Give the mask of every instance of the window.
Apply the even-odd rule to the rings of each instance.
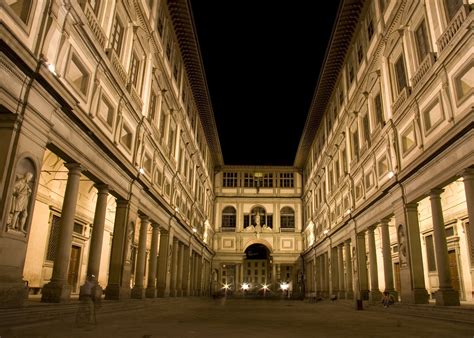
[[[399,94],[407,85],[407,84],[404,61],[403,55],[400,55],[400,56],[394,64],[396,81],[397,89],[397,94]]]
[[[436,271],[435,253],[434,250],[433,235],[429,235],[425,237],[425,241],[426,245],[427,255],[428,271],[431,272]]]
[[[380,93],[376,95],[374,99],[374,104],[375,116],[377,125],[381,125],[383,126],[385,122],[384,121],[384,116],[382,100],[381,94]]]
[[[295,221],[294,212],[292,208],[288,207],[285,207],[281,209],[280,214],[280,225],[281,229],[291,229],[295,228]]]
[[[167,144],[169,148],[170,154],[171,155],[175,155],[175,126],[171,124],[168,136],[168,140]]]
[[[362,62],[363,58],[363,50],[362,45],[363,44],[359,43],[357,45],[357,58],[359,65]]]
[[[457,100],[461,103],[474,92],[474,60],[471,60],[461,71],[461,72],[455,75],[454,80],[456,95]]]
[[[264,223],[267,227],[272,228],[273,226],[273,215],[271,214],[267,214],[266,218],[266,222]]]
[[[119,57],[121,55],[121,51],[123,39],[124,31],[124,27],[119,18],[117,17],[116,16],[113,26],[111,37],[111,47]]]
[[[236,224],[236,210],[233,206],[228,206],[223,209],[222,214],[222,223],[221,227],[224,228],[235,228]]]
[[[87,96],[88,89],[89,85],[90,75],[89,73],[78,57],[73,53],[66,73],[66,78],[68,81],[77,91],[85,96]]]
[[[265,173],[263,179],[263,187],[273,187],[273,174],[271,173]]]
[[[254,185],[254,179],[253,174],[249,173],[244,173],[244,187],[253,187]]]
[[[129,151],[130,150],[132,149],[133,135],[132,128],[126,124],[124,123],[123,125],[121,138],[120,140],[122,145],[126,147]]]
[[[343,148],[342,151],[342,161],[344,174],[348,172],[348,168],[347,153],[346,148]]]
[[[382,177],[384,175],[388,172],[388,160],[386,155],[384,155],[377,163],[377,171],[378,177]]]
[[[140,62],[139,58],[138,57],[134,51],[132,54],[130,65],[130,82],[134,87],[138,89],[139,74]]]
[[[163,37],[164,25],[164,14],[163,9],[162,7],[159,11],[158,17],[157,20],[157,31],[161,37],[162,35]]]
[[[359,138],[357,126],[354,131],[352,133],[352,150],[353,160],[359,158]]]
[[[249,226],[250,224],[250,215],[248,214],[244,214],[244,224],[243,222],[244,228],[245,228]]]
[[[150,98],[149,109],[149,111],[148,116],[150,121],[154,121],[156,117],[157,100],[157,96],[155,92],[152,90]]]
[[[370,131],[369,118],[369,114],[367,113],[362,117],[363,127],[363,133],[364,139],[367,144],[370,144]]]
[[[224,172],[223,175],[223,187],[237,187],[237,173],[235,172]]]
[[[167,42],[166,45],[166,56],[168,60],[168,62],[171,58],[172,45],[171,38],[169,37]]]
[[[453,18],[463,4],[463,0],[445,0],[444,3],[445,3],[446,13],[449,21]]]
[[[416,146],[416,142],[414,129],[413,125],[410,125],[402,134],[401,140],[402,142],[402,150],[403,156],[407,154]]]
[[[368,15],[366,19],[367,25],[367,36],[369,41],[371,40],[374,34],[374,27],[372,13],[369,11],[367,15]]]
[[[417,49],[418,56],[419,60],[419,63],[421,63],[429,52],[429,45],[427,33],[426,29],[425,20],[423,19],[421,23],[419,25],[415,32],[415,38]]]
[[[98,109],[98,116],[107,126],[111,127],[113,126],[114,118],[114,109],[112,105],[108,99],[102,94]]]
[[[254,207],[251,212],[251,224],[255,226],[256,225],[258,225],[263,226],[265,223],[266,225],[266,212],[264,208],[262,207]]]
[[[444,120],[444,116],[442,108],[439,99],[437,99],[423,112],[424,128],[425,132],[429,132],[441,122]]]
[[[173,66],[173,77],[175,81],[178,81],[179,70],[179,66],[177,62],[175,62]]]
[[[349,61],[348,68],[348,74],[349,84],[351,84],[353,82],[354,78],[354,69],[353,65],[351,61]]]
[[[87,0],[87,1],[93,10],[96,16],[98,16],[100,7],[100,0]]]
[[[292,188],[294,187],[294,177],[293,173],[280,173],[280,187],[287,188],[287,187]]]
[[[47,252],[46,259],[50,261],[54,261],[56,257],[56,253],[59,239],[60,224],[61,219],[58,215],[53,215],[51,221],[51,226]]]
[[[337,158],[334,163],[335,173],[335,182],[337,183],[339,180],[340,174],[339,161]],[[336,155],[337,157],[337,154]]]
[[[28,24],[33,3],[33,0],[6,0],[7,4],[13,11],[21,20],[23,23]]]
[[[161,139],[161,143],[163,143],[165,135],[166,129],[165,130],[166,124],[166,115],[164,111],[161,111],[160,117],[159,128],[160,137]]]
[[[366,190],[368,190],[372,187],[374,186],[374,176],[372,171],[369,172],[369,173],[365,175],[365,186]]]

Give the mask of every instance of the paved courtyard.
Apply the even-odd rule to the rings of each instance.
[[[185,298],[168,298],[140,301],[128,310],[122,309],[109,313],[99,310],[97,314],[97,324],[84,327],[77,327],[74,316],[58,316],[56,320],[34,324],[5,327],[0,330],[1,338],[12,337],[128,337],[151,338],[158,337],[283,337],[470,337],[474,337],[474,321],[453,321],[431,317],[426,319],[421,316],[429,310],[404,310],[400,304],[386,309],[377,304],[362,311],[356,311],[351,302],[345,301],[311,303],[300,301],[277,300]]]

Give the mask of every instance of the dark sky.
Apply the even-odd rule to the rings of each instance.
[[[270,165],[292,165],[315,88],[320,69],[332,29],[339,2],[335,0],[302,0],[298,1],[256,0],[249,1],[237,0],[191,0],[192,8],[221,145],[225,164]]]

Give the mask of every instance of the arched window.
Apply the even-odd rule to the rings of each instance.
[[[228,206],[223,209],[222,214],[222,222],[221,227],[224,229],[235,229],[236,225],[236,210],[233,206]]]
[[[283,229],[293,229],[295,228],[295,224],[294,213],[293,209],[289,207],[285,207],[281,209],[280,214],[280,228]]]

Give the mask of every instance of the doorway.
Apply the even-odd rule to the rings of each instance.
[[[79,278],[79,266],[81,251],[81,247],[74,245],[72,247],[69,265],[68,276],[68,284],[71,285],[72,289],[72,293],[77,293],[78,282]]]
[[[449,250],[448,253],[449,261],[449,265],[451,277],[451,281],[452,287],[454,290],[458,291],[460,299],[463,299],[461,287],[461,283],[460,278],[457,262],[456,255],[456,251],[454,250]]]

